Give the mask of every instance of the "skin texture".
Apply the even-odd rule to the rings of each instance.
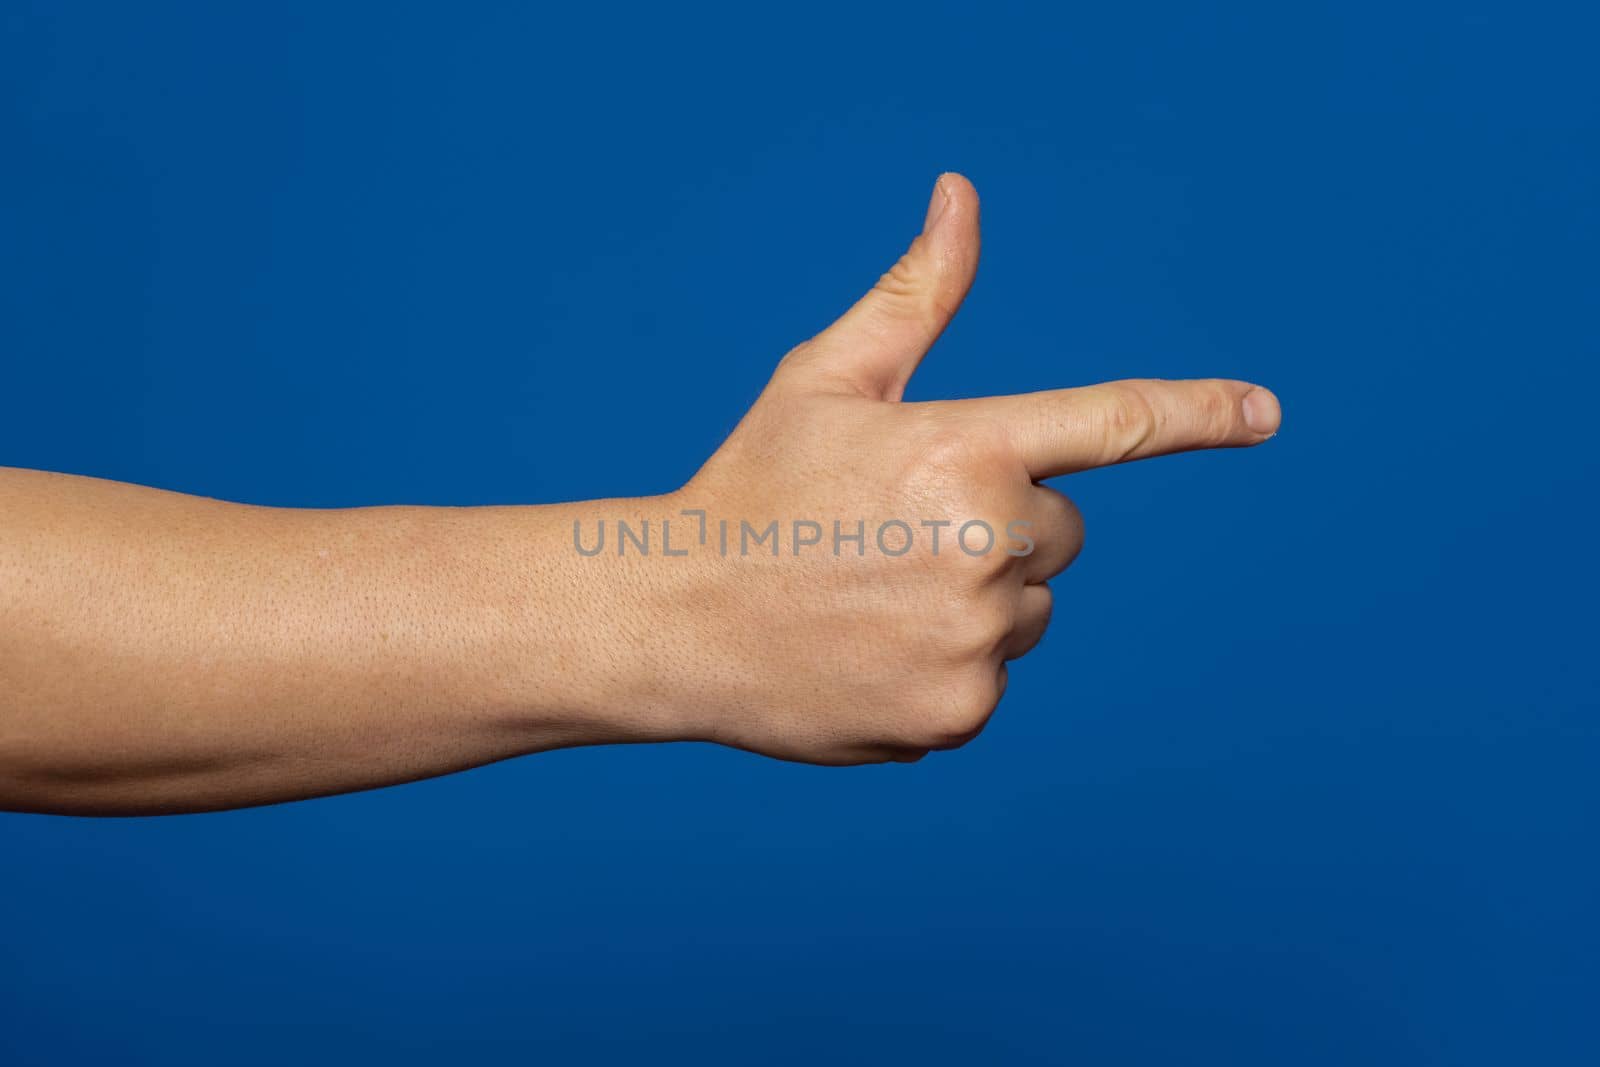
[[[1052,608],[1047,580],[1070,564],[1082,544],[1083,522],[1070,500],[1038,480],[1109,464],[1192,449],[1256,445],[1278,429],[1279,404],[1269,391],[1235,381],[1131,381],[1018,396],[923,403],[900,402],[908,379],[967,294],[979,258],[978,197],[966,178],[945,174],[935,186],[921,235],[871,291],[826,331],[790,351],[738,428],[685,487],[657,497],[520,508],[385,508],[326,511],[258,508],[67,475],[0,469],[0,808],[75,814],[151,814],[246,806],[395,784],[541,750],[584,744],[704,739],[787,759],[834,765],[914,759],[976,737],[1001,698],[1007,666],[1041,638]],[[656,532],[656,554],[575,551],[574,532],[621,520]],[[789,520],[864,522],[868,544],[791,549]],[[717,520],[781,523],[780,551],[716,552]],[[956,526],[983,519],[1000,537],[997,549],[976,555],[955,548]],[[889,518],[917,527],[910,549],[897,557],[878,550],[872,531]],[[1020,520],[1034,551],[1010,555],[1007,525]],[[687,508],[708,515],[713,545],[698,545]],[[936,553],[921,521],[952,521]],[[659,537],[665,521],[682,556],[661,555]]]

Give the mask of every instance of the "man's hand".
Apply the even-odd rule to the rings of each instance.
[[[764,393],[723,446],[672,502],[712,528],[707,545],[693,544],[689,559],[652,558],[656,570],[677,572],[654,609],[666,640],[638,635],[689,734],[785,758],[831,764],[911,759],[970,740],[982,729],[1006,686],[1006,662],[1030,651],[1045,632],[1053,604],[1047,580],[1065,569],[1080,551],[1084,526],[1075,505],[1039,480],[1125,461],[1189,450],[1259,444],[1278,430],[1279,406],[1271,392],[1242,382],[1136,380],[1008,397],[917,403],[900,401],[913,371],[959,307],[974,278],[979,252],[979,200],[967,179],[948,173],[935,186],[921,236],[867,295],[829,328],[784,357]],[[688,519],[670,519],[681,546],[692,528]],[[750,545],[776,519],[777,537]],[[726,552],[720,542],[721,521],[732,531]]]
[[[582,744],[705,739],[790,759],[832,764],[911,759],[974,737],[1000,699],[1007,661],[1033,648],[1051,615],[1048,579],[1071,563],[1083,538],[1077,509],[1038,480],[1102,465],[1189,449],[1258,444],[1278,428],[1278,404],[1269,392],[1242,383],[1133,381],[1015,397],[902,404],[905,383],[967,293],[978,259],[978,199],[965,179],[947,174],[936,187],[921,237],[876,287],[831,327],[784,357],[766,390],[726,443],[684,488],[660,497],[520,508],[380,508],[333,511],[257,508],[72,476],[0,469],[0,808],[86,814],[181,812],[259,804],[393,784],[536,751]],[[591,551],[604,522],[612,539]]]

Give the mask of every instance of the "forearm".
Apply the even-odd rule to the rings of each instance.
[[[679,733],[663,703],[652,699],[647,668],[635,660],[629,628],[650,612],[651,583],[629,581],[617,561],[580,558],[571,544],[575,506],[524,508],[390,508],[320,511],[249,507],[89,479],[0,470],[0,807],[101,814],[201,810],[314,796],[417,779],[533,751],[578,744],[666,739]],[[624,515],[652,507],[648,502],[614,501],[607,509]]]

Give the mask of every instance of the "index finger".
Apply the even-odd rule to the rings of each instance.
[[[1246,382],[1221,379],[1179,380],[1132,379],[1090,386],[967,401],[1002,422],[1035,480],[1149,457],[1201,449],[1253,446],[1276,433],[1282,418],[1279,403],[1270,391]]]

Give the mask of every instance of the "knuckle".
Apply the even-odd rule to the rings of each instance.
[[[1032,485],[1018,461],[1005,428],[990,420],[944,417],[934,419],[915,437],[907,487],[931,503],[936,503],[950,512],[949,518],[987,517],[988,511],[1014,509]]]
[[[1232,391],[1224,383],[1216,382],[1202,390],[1198,399],[1197,412],[1205,439],[1212,442],[1222,443],[1231,438],[1239,418],[1238,403]]]
[[[906,313],[920,313],[923,309],[926,288],[921,267],[921,251],[926,241],[920,235],[889,270],[882,274],[874,285],[874,289],[892,309]]]
[[[983,656],[993,653],[1005,642],[1015,625],[1014,612],[1010,604],[999,602],[999,598],[993,598],[997,601],[974,613],[977,642],[974,650]]]
[[[807,339],[793,346],[778,362],[776,372],[791,372],[797,367],[803,367],[814,359],[814,355],[816,344],[814,339]]]
[[[795,344],[780,361],[780,365],[803,360],[812,350],[815,346],[815,339],[808,339]]]
[[[790,349],[778,362],[772,374],[771,385],[780,387],[785,383],[793,382],[802,383],[811,375],[817,362],[817,346],[814,338],[799,343]],[[768,394],[774,391],[769,385]]]
[[[1007,523],[1028,513],[1030,502],[1012,475],[1015,465],[1007,463],[1004,443],[993,429],[976,423],[969,427],[940,423],[920,437],[899,486],[907,506],[915,510],[918,520],[939,524],[936,551],[931,540],[928,548],[939,571],[954,580],[956,590],[967,591],[982,584],[1012,561],[1005,551],[1010,542]]]
[[[1102,409],[1102,432],[1107,459],[1116,460],[1126,459],[1137,453],[1157,431],[1159,423],[1157,413],[1144,390],[1134,383],[1114,383],[1108,386],[1107,402]]]
[[[993,471],[995,465],[1006,455],[1007,442],[1002,430],[991,421],[946,417],[936,420],[924,434],[918,449],[923,464],[928,471],[948,476],[949,484],[967,490]]]
[[[898,726],[884,742],[900,749],[922,751],[957,748],[976,737],[986,726],[999,702],[1003,689],[1003,671],[998,674],[994,663],[970,664],[930,675],[927,682],[907,692],[895,716]]]
[[[939,325],[954,315],[964,297],[964,288],[949,285],[947,269],[924,235],[919,235],[891,268],[880,276],[873,287],[876,309],[891,317],[919,324],[929,331],[930,342]]]
[[[975,660],[983,660],[992,655],[1005,641],[1014,625],[1011,608],[998,602],[999,598],[986,596],[959,597],[946,609],[946,622],[941,628],[941,660],[947,665],[962,667]]]
[[[1000,699],[1000,690],[996,676],[991,667],[969,672],[947,687],[947,699],[943,701],[932,725],[933,731],[928,748],[957,748],[971,741],[986,727]]]
[[[978,523],[986,521],[957,519],[947,527],[936,565],[941,578],[954,598],[947,611],[955,646],[961,652],[982,647],[991,628],[987,610],[979,606],[984,598],[989,595],[997,579],[1009,570],[1013,561],[1004,552],[1004,526],[987,523],[988,530],[994,531],[994,544],[986,551],[982,551],[991,537]]]
[[[1205,391],[1202,414],[1205,419],[1206,429],[1210,430],[1210,441],[1220,445],[1232,439],[1243,417],[1233,390],[1219,382]]]

